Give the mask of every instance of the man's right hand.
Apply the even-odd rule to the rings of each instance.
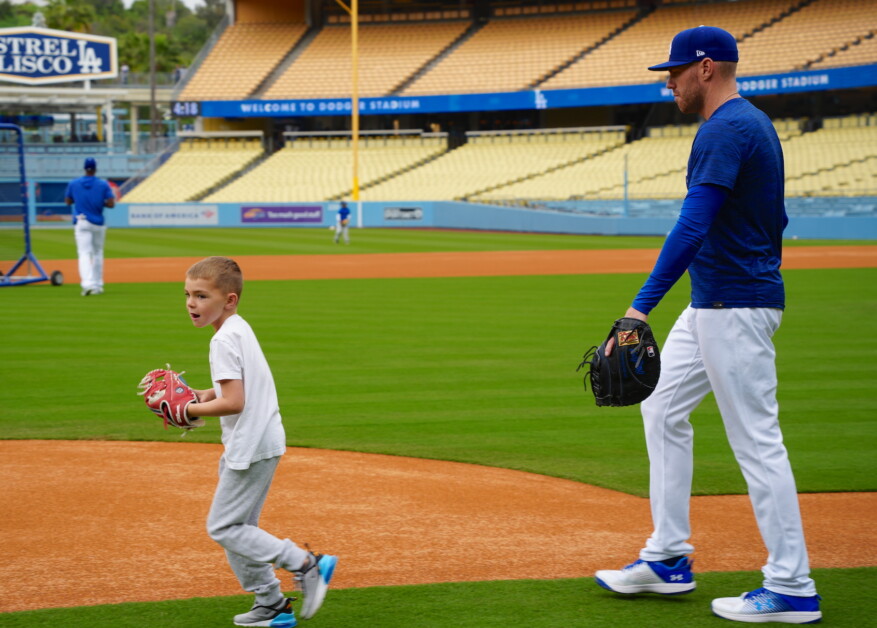
[[[629,318],[634,318],[647,323],[648,315],[641,312],[631,307],[625,313],[624,317]],[[613,336],[607,342],[604,355],[608,357],[612,352],[615,346],[615,340]]]

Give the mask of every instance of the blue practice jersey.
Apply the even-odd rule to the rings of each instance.
[[[72,181],[68,184],[65,196],[73,200],[74,204],[74,225],[76,221],[76,215],[83,214],[90,223],[97,225],[104,225],[104,219],[103,212],[105,199],[115,198],[113,192],[107,181],[94,176],[82,176]]]
[[[745,99],[737,98],[722,104],[700,128],[695,138],[688,164],[687,184],[689,188],[700,185],[720,186],[730,191],[707,233],[702,246],[689,267],[692,287],[692,308],[747,307],[784,308],[784,287],[780,271],[783,231],[788,221],[784,204],[784,169],[781,145],[770,119]]]
[[[344,206],[345,207],[341,207],[338,211],[338,217],[339,221],[342,220],[349,218],[351,211],[348,207]]]

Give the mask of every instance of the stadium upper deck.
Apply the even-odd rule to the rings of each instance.
[[[493,7],[488,14],[475,16],[470,10],[405,11],[389,13],[362,13],[359,24],[361,96],[476,93],[654,83],[661,77],[645,70],[678,29],[701,24],[721,25],[737,37],[741,52],[740,76],[877,63],[877,4],[872,0],[751,0],[699,2],[666,0],[662,3],[633,0],[594,0],[581,2]],[[346,14],[321,14],[320,23],[307,26],[303,10],[299,17],[261,6],[259,11],[240,11],[234,24],[228,27],[178,95],[179,100],[330,98],[350,96],[350,23]]]

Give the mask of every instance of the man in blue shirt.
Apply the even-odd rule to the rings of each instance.
[[[670,60],[648,69],[669,72],[668,85],[681,112],[699,114],[705,119],[694,140],[688,165],[687,192],[678,222],[668,236],[651,274],[625,315],[646,321],[649,313],[687,269],[691,279],[691,302],[670,331],[662,355],[662,372],[655,392],[641,405],[650,464],[650,500],[654,529],[637,561],[620,570],[602,570],[595,573],[598,585],[622,594],[648,593],[669,594],[691,593],[695,588],[691,558],[689,507],[693,467],[693,432],[689,415],[710,391],[714,393],[731,446],[747,483],[750,499],[768,555],[762,588],[734,598],[713,599],[712,612],[727,619],[744,622],[810,623],[820,620],[819,598],[811,577],[794,479],[777,417],[775,351],[771,338],[780,324],[786,298],[781,274],[782,232],[788,222],[784,206],[784,169],[781,145],[769,118],[736,93],[737,45],[733,36],[720,28],[703,26],[679,32],[671,43]]]
[[[82,295],[85,296],[103,293],[103,264],[106,227],[103,213],[104,207],[112,208],[115,204],[114,193],[106,181],[95,176],[97,166],[95,158],[87,158],[84,163],[85,175],[71,181],[68,185],[65,196],[65,201],[68,206],[73,206],[72,211]]]
[[[336,223],[334,241],[337,244],[342,236],[343,236],[345,244],[349,244],[349,226],[351,210],[348,207],[346,202],[342,202],[336,216]]]

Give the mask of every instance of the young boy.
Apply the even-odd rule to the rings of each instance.
[[[288,539],[281,540],[258,527],[259,517],[277,466],[286,446],[273,377],[259,344],[249,324],[236,313],[243,285],[242,272],[235,261],[222,257],[209,257],[193,265],[187,272],[185,288],[187,310],[195,328],[212,326],[215,332],[210,344],[209,361],[214,389],[196,390],[199,402],[188,405],[189,417],[220,416],[224,453],[220,460],[219,480],[207,522],[208,534],[225,549],[228,561],[244,590],[255,593],[255,603],[249,612],[235,616],[234,625],[289,628],[297,624],[290,599],[283,597],[274,567],[289,570],[300,583],[304,601],[300,612],[303,619],[310,619],[322,605],[337,561],[336,556],[315,554],[299,547]]]

